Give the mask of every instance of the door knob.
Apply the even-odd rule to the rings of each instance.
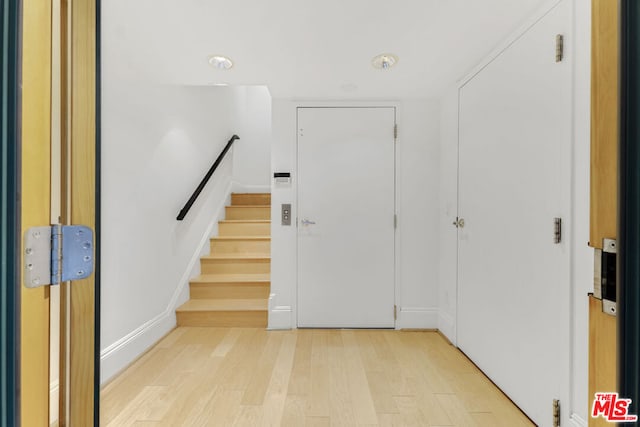
[[[456,220],[452,224],[458,228],[464,228],[465,224],[465,220],[462,218],[456,218]]]

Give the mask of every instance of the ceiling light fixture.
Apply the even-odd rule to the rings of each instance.
[[[233,67],[233,62],[228,58],[224,56],[220,55],[211,55],[208,60],[210,65],[217,69],[221,70],[225,70],[229,69]]]
[[[393,66],[398,62],[398,58],[396,55],[388,53],[384,53],[374,57],[372,60],[372,65],[374,68],[386,70],[391,68]]]

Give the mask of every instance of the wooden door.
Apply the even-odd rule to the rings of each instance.
[[[619,128],[619,33],[620,29],[619,16],[619,0],[592,0],[592,87],[591,102],[592,106],[591,129],[591,183],[590,246],[596,249],[603,249],[603,239],[617,239],[617,167]],[[589,349],[589,410],[593,406],[594,392],[617,392],[616,377],[617,360],[616,355],[616,318],[603,312],[602,302],[599,295],[590,296]],[[589,426],[602,426],[609,425],[603,417],[595,419],[590,418]]]
[[[29,227],[48,225],[50,221],[51,118],[51,5],[49,0],[24,0],[23,5],[22,68],[22,124],[21,217],[22,236]],[[20,417],[22,426],[49,426],[49,287],[30,289],[21,286],[21,406]]]
[[[69,97],[65,103],[68,116],[69,148],[67,155],[69,166],[68,189],[69,207],[67,218],[68,223],[86,225],[96,230],[95,247],[99,250],[99,225],[96,221],[99,199],[96,195],[99,179],[97,149],[99,137],[96,126],[97,51],[96,0],[68,0],[69,28],[69,44],[67,48],[70,66],[66,74]],[[99,356],[96,321],[99,317],[96,302],[100,300],[96,288],[96,279],[99,275],[99,255],[96,253],[96,272],[89,278],[73,282],[69,286],[69,332],[67,348],[69,353],[69,364],[68,368],[69,388],[67,395],[69,402],[68,425],[73,426],[91,425],[99,422],[99,366],[95,366]]]
[[[52,188],[61,184],[61,190],[52,193],[62,194],[60,222],[96,226],[96,134],[95,130],[96,70],[96,2],[91,0],[59,1],[59,15],[53,16],[52,2],[44,0],[24,0],[23,5],[22,82],[22,135],[21,206],[22,234],[31,227],[51,224]],[[63,337],[61,344],[60,425],[88,426],[94,424],[96,405],[95,397],[98,381],[95,365],[95,274],[87,279],[61,286],[62,301],[69,301],[60,307]],[[50,288],[46,286],[29,290],[21,285],[21,422],[23,426],[49,426],[49,332]],[[60,159],[63,178],[60,183],[51,179],[52,159]],[[52,153],[53,132],[60,132],[61,145],[56,146],[62,153]],[[59,73],[53,72],[53,52],[58,52],[61,58]],[[53,20],[59,20],[60,37],[53,37]],[[61,95],[57,97],[51,96],[57,86]],[[53,75],[60,75],[60,81],[53,79]],[[60,117],[58,124],[53,117]],[[59,109],[60,115],[52,114]]]
[[[348,327],[391,328],[395,326],[394,312],[395,236],[394,222],[395,202],[395,152],[394,141],[395,108],[298,108],[298,327]]]
[[[459,204],[458,253],[458,311],[457,344],[537,425],[551,425],[553,400],[564,400],[570,391],[567,377],[569,354],[570,238],[554,243],[554,218],[570,219],[571,147],[571,81],[572,63],[569,56],[557,63],[553,42],[558,34],[571,34],[571,2],[565,1],[558,4],[459,90]]]

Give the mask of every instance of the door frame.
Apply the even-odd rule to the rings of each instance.
[[[69,178],[68,209],[65,222],[90,226],[94,231],[94,273],[89,278],[73,282],[67,287],[68,303],[65,316],[68,320],[68,388],[66,392],[68,399],[67,425],[99,425],[100,421],[100,245],[101,239],[100,216],[100,99],[101,92],[100,77],[100,42],[101,0],[60,0],[68,7],[70,16],[68,32],[69,36],[67,50],[70,60],[67,72],[70,77],[67,90],[68,120],[67,133],[70,141],[68,150]],[[65,402],[61,395],[61,411]],[[61,298],[66,288],[62,287]]]
[[[621,5],[620,23],[621,31],[620,86],[620,125],[618,185],[619,198],[618,203],[618,255],[617,259],[618,277],[617,352],[617,376],[618,390],[623,397],[631,399],[630,414],[638,414],[640,393],[640,363],[638,359],[640,352],[640,341],[637,335],[640,328],[638,317],[640,310],[638,285],[640,281],[640,276],[637,271],[638,262],[637,258],[640,253],[640,234],[636,225],[639,212],[637,202],[640,192],[640,187],[637,183],[640,158],[637,137],[640,130],[637,120],[633,119],[640,109],[640,90],[635,81],[636,73],[640,67],[640,45],[636,38],[640,32],[640,8],[636,1],[622,0]]]
[[[93,276],[85,281],[82,290],[78,284],[70,287],[71,303],[69,313],[76,326],[71,330],[72,360],[70,387],[73,404],[67,423],[75,425],[99,425],[100,371],[99,367],[100,347],[100,282],[99,278],[100,242],[100,7],[100,0],[61,0],[62,4],[70,9],[72,30],[68,52],[72,59],[68,72],[74,76],[69,81],[72,123],[68,130],[72,137],[71,153],[71,217],[66,220],[93,226],[95,239],[95,271]],[[4,19],[9,19],[10,27],[0,37],[3,47],[8,46],[8,55],[0,60],[3,82],[11,93],[11,101],[2,107],[0,158],[3,168],[0,182],[9,184],[0,196],[10,209],[5,221],[4,212],[0,219],[0,257],[9,267],[0,274],[2,289],[0,295],[0,368],[8,381],[0,383],[1,411],[0,426],[19,425],[27,404],[36,405],[38,418],[45,412],[48,421],[49,407],[44,408],[50,392],[48,374],[43,380],[46,384],[46,390],[37,390],[38,397],[36,401],[20,384],[25,379],[21,373],[21,360],[31,352],[26,346],[32,343],[20,342],[22,332],[21,313],[23,288],[21,274],[21,215],[25,213],[22,205],[24,198],[20,190],[22,179],[22,121],[23,109],[21,84],[23,53],[23,1],[8,2],[2,1],[0,15]],[[31,86],[29,99],[33,100],[37,90],[50,90],[51,75],[39,76],[38,85]],[[46,39],[35,43],[33,34],[29,33],[32,57],[34,48],[47,50]],[[48,133],[38,134],[39,144],[46,146]],[[49,172],[43,168],[47,162],[44,156],[41,160],[43,167],[38,173],[44,178]],[[40,20],[47,21],[47,10],[36,10]],[[48,225],[50,221],[37,218],[37,225]],[[37,304],[48,306],[48,297]],[[6,126],[10,139],[4,140]],[[42,288],[40,294],[46,296],[49,292]],[[10,369],[11,375],[5,376],[4,369]],[[9,349],[3,345],[8,342],[13,343]],[[12,73],[7,80],[5,72]],[[8,41],[4,38],[8,35],[12,38]],[[3,249],[10,248],[8,254]]]
[[[20,344],[20,290],[15,284],[19,283],[20,223],[20,205],[16,203],[20,190],[19,172],[20,168],[20,97],[19,86],[21,70],[20,64],[21,28],[20,22],[21,16],[18,2],[1,0],[0,5],[0,19],[8,24],[0,35],[0,50],[7,54],[0,56],[0,86],[7,89],[0,101],[0,197],[2,208],[0,215],[0,263],[3,267],[0,271],[0,377],[5,379],[0,385],[0,426],[6,427],[20,424],[20,398],[18,394],[20,379],[20,356],[19,352]]]
[[[296,136],[294,169],[292,173],[293,190],[295,195],[294,211],[295,225],[295,241],[296,247],[295,254],[295,286],[291,288],[292,314],[292,326],[298,328],[298,314],[299,262],[298,241],[299,237],[298,218],[299,189],[297,177],[299,172],[298,157],[299,153],[298,146],[299,142],[298,135],[298,109],[303,108],[395,108],[395,125],[401,128],[402,104],[394,101],[368,102],[328,101],[301,101],[294,104],[295,115],[295,127],[294,131]],[[398,226],[394,231],[394,306],[401,300],[401,283],[399,275],[400,255],[399,232],[401,225],[400,218],[401,214],[398,209],[400,202],[399,170],[398,163],[402,132],[399,130],[394,146],[394,211],[398,218]],[[399,328],[399,312],[395,322],[395,329]]]

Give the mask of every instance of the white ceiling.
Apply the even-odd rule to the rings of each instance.
[[[103,36],[105,52],[105,67],[163,82],[203,85],[217,83],[250,85],[266,84],[274,97],[314,99],[390,99],[435,97],[465,74],[547,0],[180,0],[111,0],[103,2]],[[370,60],[374,55],[386,52],[395,53],[400,60],[393,69],[385,71],[372,68]],[[217,70],[208,65],[207,58],[211,53],[229,56],[236,64],[230,71]],[[120,64],[110,64],[118,56]]]

